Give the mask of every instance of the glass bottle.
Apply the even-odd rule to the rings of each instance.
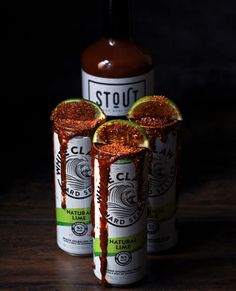
[[[82,94],[83,98],[96,102],[103,110],[109,119],[120,118],[124,118],[133,102],[144,96],[154,94],[154,83],[153,60],[149,50],[135,43],[132,39],[130,33],[130,0],[101,0],[102,16],[102,37],[84,50],[81,60],[82,73]]]

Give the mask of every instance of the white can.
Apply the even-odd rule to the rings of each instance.
[[[168,134],[163,137],[157,136],[154,142],[148,180],[149,184],[148,191],[148,223],[147,227],[148,235],[147,245],[149,253],[163,251],[172,247],[177,243],[178,237],[178,231],[176,225],[177,197],[176,187],[177,189],[177,154],[178,132],[177,130],[173,129]]]
[[[68,140],[67,146],[65,170],[66,178],[66,207],[62,207],[63,203],[61,173],[62,172],[61,161],[60,143],[58,138],[58,134],[54,131],[54,160],[56,211],[57,233],[57,243],[60,248],[71,255],[85,255],[92,254],[91,217],[91,199],[92,195],[91,184],[91,158],[90,154],[91,146],[91,138],[83,136],[76,136]]]
[[[105,203],[107,207],[104,212],[104,206],[101,201],[106,199],[103,195],[102,182],[100,179],[103,168],[96,157],[94,163],[94,239],[93,246],[94,272],[97,278],[111,285],[126,285],[134,283],[145,277],[146,273],[146,259],[147,253],[146,246],[147,234],[146,236],[147,216],[147,174],[147,157],[145,156],[143,165],[144,169],[141,178],[142,182],[138,186],[140,175],[136,174],[139,170],[132,159],[120,159],[110,165],[110,172],[107,185],[108,189],[107,201]],[[138,188],[141,184],[141,191],[138,195]],[[102,221],[106,223],[102,226]],[[105,250],[103,249],[105,244]]]

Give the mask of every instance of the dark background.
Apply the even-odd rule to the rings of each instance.
[[[180,234],[177,248],[167,255],[150,256],[148,269],[149,279],[143,286],[137,286],[137,290],[236,290],[235,272],[236,258],[236,109],[236,0],[166,0],[134,0],[132,37],[153,51],[155,72],[155,88],[157,94],[163,94],[177,102],[184,116],[182,136],[181,190],[178,208],[178,214]],[[2,82],[1,97],[1,165],[3,185],[0,192],[0,289],[9,290],[97,290],[103,289],[92,274],[90,258],[83,258],[81,262],[58,249],[56,244],[55,203],[53,184],[52,141],[50,114],[53,109],[62,99],[81,96],[80,58],[83,50],[91,43],[100,37],[101,20],[99,16],[99,0],[78,0],[74,2],[31,1],[27,3],[23,1],[8,1],[8,14],[2,9],[4,24],[1,39]]]
[[[228,161],[222,156],[218,158],[218,150],[223,147],[233,152],[235,148],[235,119],[231,118],[235,111],[236,67],[236,2],[232,0],[218,1],[209,0],[199,1],[190,0],[164,1],[150,0],[146,1],[136,0],[133,7],[132,34],[133,38],[151,49],[154,57],[156,94],[163,94],[177,102],[184,116],[183,157],[183,174],[188,176],[184,183],[184,187],[203,182],[209,174],[220,175],[217,165],[224,162],[226,174],[229,165],[235,165],[235,160]],[[4,119],[2,130],[4,149],[3,153],[5,191],[7,191],[13,179],[23,178],[25,182],[33,176],[42,175],[52,176],[52,147],[50,113],[56,104],[66,98],[81,96],[80,58],[83,50],[91,43],[100,37],[101,20],[99,14],[99,2],[94,0],[70,2],[56,4],[32,1],[28,3],[17,2],[9,4],[7,21],[8,32],[2,46],[7,49],[2,57],[6,67],[8,81],[2,109],[3,113],[9,113],[11,123]]]

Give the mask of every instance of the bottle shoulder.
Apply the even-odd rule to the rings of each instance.
[[[142,74],[147,72],[151,70],[153,66],[153,61],[152,56],[149,50],[140,46],[132,41],[127,39],[121,40],[102,38],[85,49],[82,55],[81,60],[81,65],[83,70],[90,74],[96,75],[102,77],[115,78],[128,77]]]

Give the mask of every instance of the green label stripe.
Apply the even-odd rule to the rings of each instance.
[[[68,208],[64,209],[60,208],[56,208],[56,211],[57,225],[60,225],[69,226],[76,222],[81,222],[86,224],[90,224],[91,222],[91,212],[90,208]]]
[[[146,234],[144,231],[135,235],[126,237],[122,237],[108,238],[107,253],[108,256],[114,256],[118,253],[122,251],[133,252],[143,248],[146,242]],[[95,238],[93,242],[94,255],[97,256],[101,256],[101,251],[100,240],[99,238]]]
[[[125,159],[118,159],[117,162],[116,160],[114,164],[131,164],[132,162],[132,160],[131,159],[127,159],[123,158]],[[98,157],[96,154],[96,159],[98,159]]]
[[[167,204],[160,208],[156,209],[152,209],[150,205],[149,211],[148,218],[153,218],[157,220],[158,222],[166,220],[173,216],[173,215],[176,211],[177,205],[176,207],[176,203],[170,203],[172,204]]]

